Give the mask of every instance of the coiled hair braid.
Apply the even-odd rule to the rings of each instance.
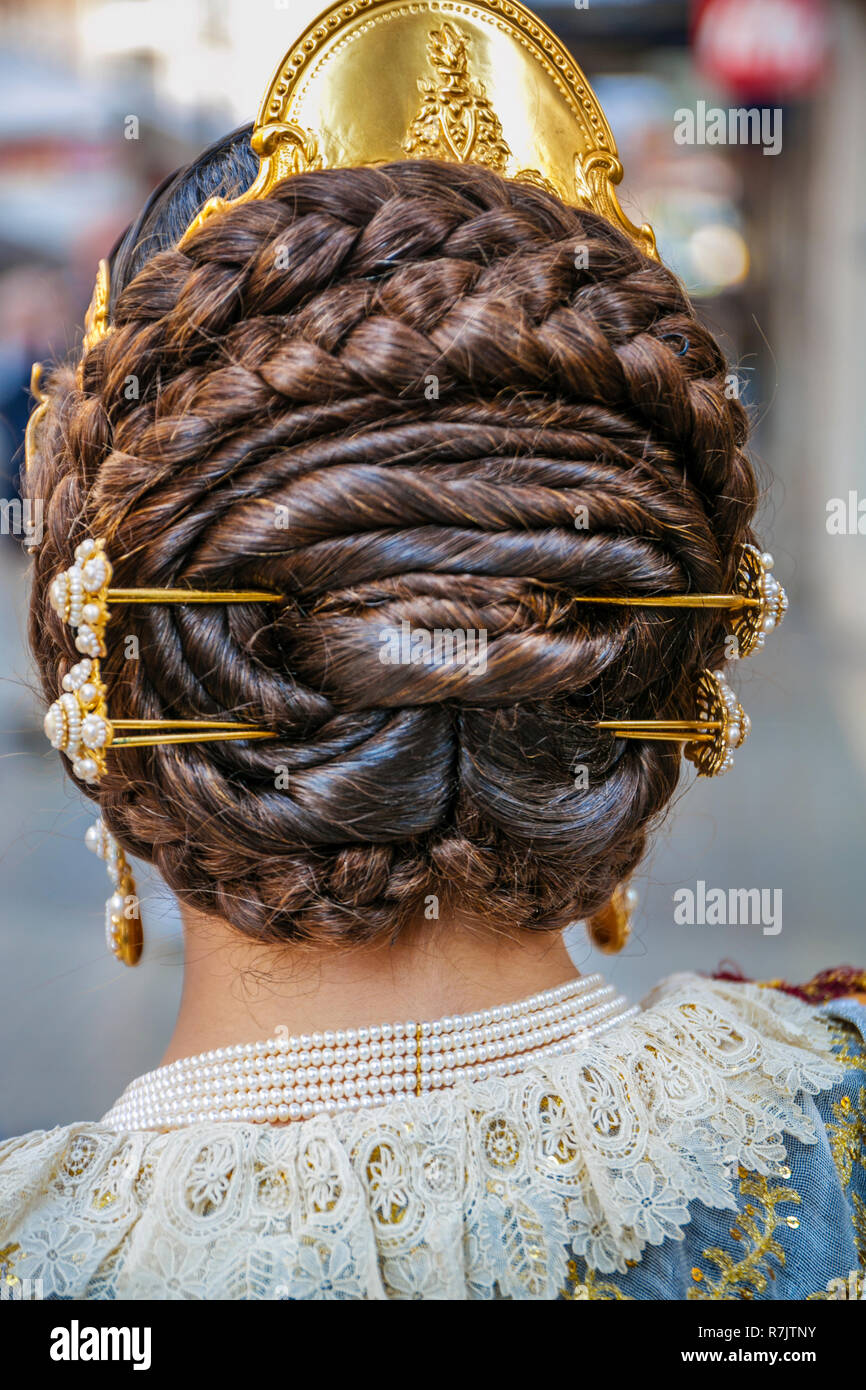
[[[396,934],[435,892],[472,912],[530,929],[559,928],[598,909],[636,864],[678,781],[679,752],[666,744],[615,741],[590,726],[601,717],[691,715],[698,672],[723,658],[723,614],[575,606],[569,595],[726,590],[757,503],[742,407],[725,393],[725,361],[674,277],[601,218],[481,168],[426,161],[301,175],[211,221],[181,251],[174,243],[187,215],[177,199],[194,184],[196,200],[250,174],[229,164],[241,138],[174,183],[115,260],[113,330],[87,355],[80,389],[69,367],[53,372],[50,409],[27,489],[46,500],[46,537],[35,562],[31,636],[49,700],[77,654],[47,602],[47,586],[85,535],[105,535],[119,585],[271,588],[286,595],[285,607],[135,608],[114,615],[104,668],[115,716],[244,719],[276,729],[276,741],[123,750],[98,790],[104,818],[127,851],[151,860],[183,899],[261,940],[358,941]],[[487,667],[381,664],[382,631],[408,621],[413,629],[486,631]],[[138,636],[140,660],[124,660],[124,635]],[[586,767],[588,787],[575,785],[574,765]]]

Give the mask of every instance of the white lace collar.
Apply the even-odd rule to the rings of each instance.
[[[797,1097],[827,1089],[840,1075],[826,1022],[803,1003],[771,989],[679,975],[657,987],[638,1016],[568,1054],[528,1068],[518,1075],[462,1084],[453,1090],[396,1100],[374,1110],[320,1116],[290,1125],[204,1124],[169,1133],[118,1133],[104,1125],[72,1127],[43,1136],[58,1192],[59,1143],[66,1144],[60,1168],[68,1174],[74,1150],[75,1187],[90,1226],[103,1227],[115,1274],[115,1296],[146,1287],[160,1250],[173,1246],[186,1271],[184,1280],[207,1297],[231,1297],[253,1236],[257,1251],[290,1237],[299,1260],[285,1296],[300,1296],[311,1248],[338,1254],[356,1297],[378,1298],[425,1269],[436,1298],[505,1296],[552,1299],[566,1282],[568,1258],[581,1255],[598,1272],[622,1271],[650,1245],[681,1238],[692,1200],[735,1211],[737,1166],[772,1175],[785,1163],[785,1133],[812,1144],[818,1132]],[[26,1193],[11,1152],[0,1162],[0,1198]]]

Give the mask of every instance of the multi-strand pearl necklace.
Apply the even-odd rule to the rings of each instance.
[[[221,1048],[171,1063],[133,1080],[102,1122],[119,1130],[172,1129],[204,1122],[236,1121],[275,1123],[306,1119],[315,1115],[368,1107],[492,1076],[514,1074],[535,1060],[557,1056],[638,1012],[596,973],[521,1001],[463,1016],[317,1033]]]

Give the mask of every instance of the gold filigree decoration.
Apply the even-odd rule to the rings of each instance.
[[[431,31],[428,40],[428,58],[438,77],[438,81],[421,78],[417,83],[423,98],[421,110],[407,132],[403,148],[409,156],[483,164],[503,174],[512,153],[503,137],[501,122],[493,109],[483,84],[472,80],[469,73],[469,36],[454,24],[446,21],[440,29]]]
[[[95,284],[90,304],[85,317],[85,329],[83,341],[83,352],[85,356],[110,330],[109,320],[110,278],[109,266],[107,259],[100,259]]]
[[[704,1274],[697,1268],[692,1272],[695,1283],[687,1292],[687,1299],[703,1301],[728,1301],[736,1299],[751,1299],[767,1290],[769,1280],[777,1277],[773,1262],[782,1268],[785,1264],[785,1253],[775,1235],[781,1224],[794,1228],[800,1224],[795,1217],[782,1215],[776,1208],[783,1203],[800,1204],[800,1195],[793,1187],[771,1186],[766,1176],[740,1169],[740,1194],[750,1199],[730,1230],[733,1239],[742,1242],[745,1252],[740,1259],[720,1247],[707,1248],[702,1252],[704,1260],[716,1266],[719,1272],[716,1278]]]
[[[655,235],[649,224],[637,225],[628,218],[623,210],[616,193],[615,188],[623,178],[623,167],[619,159],[608,151],[593,151],[586,158],[575,157],[575,183],[579,202],[583,203],[589,210],[599,213],[626,232],[628,236],[637,243],[644,254],[654,259],[659,259]]]
[[[179,248],[183,249],[198,230],[216,214],[231,207],[268,196],[283,179],[306,172],[319,170],[323,167],[318,138],[314,133],[292,122],[275,122],[253,130],[250,143],[261,162],[255,179],[248,189],[233,199],[217,197],[211,198],[195,217],[179,242]]]
[[[522,169],[512,176],[513,181],[539,188],[552,195],[562,200],[562,192],[548,179],[535,169]]]

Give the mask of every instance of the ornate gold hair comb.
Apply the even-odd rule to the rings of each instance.
[[[544,188],[567,203],[595,211],[625,231],[650,258],[659,259],[653,230],[647,225],[636,226],[624,215],[615,190],[624,175],[614,138],[590,84],[566,48],[534,14],[515,0],[412,0],[355,0],[333,4],[289,47],[264,95],[250,140],[260,166],[250,187],[234,199],[213,198],[207,202],[180,240],[183,245],[209,219],[226,208],[267,196],[280,181],[307,171],[367,166],[421,158],[485,165],[506,178]],[[84,355],[109,331],[110,269],[102,260],[85,326]]]

